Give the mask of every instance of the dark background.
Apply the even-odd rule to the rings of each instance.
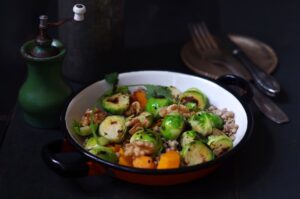
[[[226,31],[254,37],[263,41],[272,46],[279,55],[279,59],[287,59],[281,55],[291,56],[291,53],[297,53],[295,50],[299,41],[299,12],[300,4],[295,0],[284,1],[280,0],[269,1],[251,0],[242,1],[236,0],[201,0],[203,1],[195,0],[178,1],[166,0],[127,0],[125,3],[125,46],[127,55],[124,61],[124,67],[139,65],[146,65],[150,70],[152,65],[170,65],[174,64],[178,65],[178,62],[172,63],[164,56],[177,56],[183,43],[189,39],[187,27],[188,22],[206,19],[212,28],[221,28]],[[2,0],[1,4],[5,9],[1,12],[0,51],[1,64],[0,83],[0,87],[3,96],[0,100],[0,112],[7,112],[14,106],[18,89],[25,77],[26,73],[26,67],[21,57],[19,49],[22,44],[26,41],[35,38],[37,31],[38,16],[42,14],[47,14],[52,21],[57,19],[57,9],[58,1],[20,0]],[[176,50],[177,54],[165,53],[165,55],[156,49],[162,49],[167,48],[172,45]],[[279,68],[292,70],[297,68],[290,64]],[[159,64],[155,59],[158,55],[163,58]],[[52,31],[52,36],[57,36],[56,31]],[[139,56],[134,53],[140,52]]]
[[[278,55],[279,64],[273,75],[280,81],[283,92],[275,101],[286,111],[292,121],[288,125],[276,125],[268,120],[254,108],[255,124],[254,132],[248,146],[240,156],[232,163],[221,169],[211,176],[193,183],[171,188],[154,188],[132,185],[104,176],[101,181],[97,178],[77,180],[68,180],[55,175],[45,167],[39,159],[39,149],[43,143],[48,141],[46,136],[39,135],[39,130],[27,127],[19,114],[14,118],[17,126],[12,125],[9,132],[30,131],[34,143],[34,147],[20,146],[18,151],[9,150],[10,144],[26,142],[30,143],[28,137],[23,134],[15,139],[8,135],[3,145],[2,162],[7,160],[3,169],[0,162],[0,193],[4,191],[4,198],[22,198],[22,193],[24,198],[57,198],[61,196],[79,198],[87,196],[93,198],[163,198],[167,197],[214,198],[300,198],[300,185],[299,130],[300,126],[298,117],[300,109],[299,103],[300,99],[299,90],[300,80],[299,76],[300,16],[300,2],[295,0],[286,1],[280,0],[267,1],[255,0],[215,0],[209,1],[201,0],[127,0],[125,4],[125,47],[123,65],[113,70],[119,71],[149,69],[175,70],[193,74],[181,62],[179,54],[182,46],[189,38],[187,23],[205,19],[213,29],[222,29],[228,32],[254,37],[270,45]],[[0,114],[10,113],[16,103],[18,90],[26,75],[26,67],[20,55],[19,49],[24,42],[35,37],[37,30],[37,17],[41,14],[48,14],[52,20],[57,19],[57,1],[21,0],[2,0],[0,41],[1,70],[0,75]],[[19,166],[15,166],[19,160],[26,162],[33,155],[38,159],[32,162],[33,168],[24,163]],[[37,174],[33,173],[31,169],[43,170]],[[57,32],[52,30],[52,35],[56,36]],[[22,158],[18,153],[23,150]],[[59,136],[51,134],[51,138]]]

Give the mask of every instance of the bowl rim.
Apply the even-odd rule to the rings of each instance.
[[[210,168],[226,161],[230,158],[235,154],[240,151],[239,149],[246,144],[248,139],[250,138],[253,131],[254,122],[253,119],[253,115],[246,100],[226,87],[221,83],[216,80],[213,80],[206,77],[192,75],[184,73],[170,71],[156,70],[142,70],[140,71],[132,71],[121,73],[119,75],[132,73],[131,74],[142,72],[164,72],[171,73],[179,75],[185,75],[202,79],[206,80],[221,87],[234,96],[242,105],[246,114],[248,121],[246,131],[243,137],[238,144],[229,151],[219,157],[215,159],[201,164],[173,169],[144,169],[124,166],[117,163],[112,163],[104,160],[90,153],[86,150],[79,144],[75,141],[68,130],[65,117],[70,103],[79,93],[98,82],[105,80],[103,79],[99,80],[85,86],[84,86],[72,94],[66,102],[63,111],[61,115],[61,126],[67,140],[81,153],[89,159],[109,168],[136,174],[158,175],[165,174],[177,174],[198,171],[198,170]]]

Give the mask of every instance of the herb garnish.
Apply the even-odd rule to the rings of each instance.
[[[112,73],[105,75],[105,79],[107,83],[111,84],[113,86],[112,90],[110,90],[106,93],[103,95],[108,96],[118,92],[124,93],[128,93],[129,91],[129,87],[132,86],[142,86],[146,88],[147,96],[148,99],[152,97],[157,98],[167,98],[171,100],[172,100],[172,96],[171,92],[169,88],[165,86],[154,85],[148,84],[133,85],[123,86],[117,86],[117,85],[119,81],[118,77],[118,73],[114,72],[115,73]]]
[[[98,142],[98,138],[96,134],[97,128],[98,126],[94,124],[94,110],[92,110],[91,115],[90,127],[94,138],[96,139],[97,143],[98,145],[99,143]]]
[[[147,92],[147,97],[148,99],[152,97],[159,98],[164,98],[162,97],[172,100],[172,95],[170,89],[167,88],[169,87],[154,85],[147,85],[149,84],[143,86],[146,88]]]
[[[106,82],[112,85],[112,92],[113,94],[116,90],[119,79],[118,78],[118,73],[114,72],[106,75],[105,74],[105,78]]]

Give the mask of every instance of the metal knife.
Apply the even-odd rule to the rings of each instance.
[[[255,86],[250,82],[249,83],[253,93],[253,100],[255,104],[262,113],[268,118],[272,121],[278,124],[281,124],[289,122],[289,119],[286,113],[276,104],[269,98],[257,90]],[[235,65],[235,60],[229,59],[227,59],[227,62],[223,62],[215,63],[221,65],[222,65],[226,67],[234,74],[243,78],[245,78],[244,76]]]
[[[277,80],[263,70],[249,59],[247,55],[246,55],[226,34],[219,35],[220,40],[220,44],[222,48],[233,55],[248,71],[251,75],[254,82],[259,89],[266,94],[273,97],[277,95],[280,91],[280,86]]]

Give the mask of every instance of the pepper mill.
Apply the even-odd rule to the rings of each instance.
[[[27,64],[28,70],[27,78],[19,90],[18,101],[23,110],[25,121],[34,127],[43,128],[54,128],[59,126],[60,122],[60,116],[66,100],[71,95],[71,89],[64,81],[62,75],[62,64],[66,51],[63,45],[59,40],[51,38],[47,33],[48,27],[58,27],[68,21],[71,21],[71,18],[66,19],[53,23],[49,23],[46,15],[39,16],[39,33],[35,40],[28,41],[21,46],[21,53]],[[80,4],[76,4],[73,8],[74,14],[74,21],[83,21],[86,10],[84,5]]]

